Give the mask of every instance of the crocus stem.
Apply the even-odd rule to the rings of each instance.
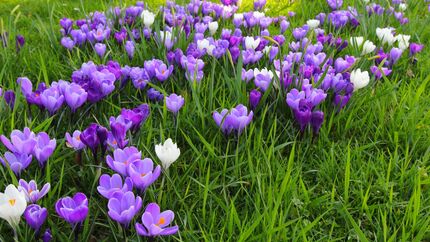
[[[148,242],[155,242],[155,237],[148,237]]]
[[[14,228],[13,227],[14,239],[15,242],[19,242],[17,230]]]
[[[127,236],[127,230],[125,226],[123,227],[122,228],[123,234],[123,238],[125,242],[127,242],[128,241]]]
[[[74,228],[74,232],[75,238],[74,236],[74,241],[77,242],[79,241],[79,234],[81,226],[81,223],[77,223]]]

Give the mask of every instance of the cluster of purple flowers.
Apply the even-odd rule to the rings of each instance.
[[[253,116],[253,111],[248,112],[247,106],[240,104],[230,110],[224,109],[220,112],[214,111],[212,115],[215,122],[221,129],[224,134],[227,135],[233,132],[233,131],[237,134],[239,134],[249,125],[252,120]]]
[[[6,167],[10,167],[14,173],[18,176],[20,176],[21,172],[27,168],[30,164],[32,160],[33,156],[38,160],[39,164],[42,168],[46,165],[46,163],[49,158],[53,153],[56,147],[56,140],[49,137],[47,133],[43,132],[38,133],[37,135],[28,128],[26,127],[23,131],[17,130],[13,130],[10,136],[10,139],[3,135],[0,136],[0,139],[3,144],[9,151],[5,152],[4,158],[0,158],[0,162]]]

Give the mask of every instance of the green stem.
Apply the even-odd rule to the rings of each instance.
[[[14,239],[15,242],[19,242],[17,230],[14,228],[13,227]]]

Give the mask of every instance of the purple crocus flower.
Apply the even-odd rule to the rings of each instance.
[[[299,123],[302,133],[311,120],[312,116],[312,105],[309,101],[305,99],[301,99],[299,102],[298,108],[295,111],[294,109],[294,114],[296,119]]]
[[[138,131],[143,122],[147,119],[150,113],[150,108],[148,104],[142,104],[137,107],[131,110],[129,109],[122,109],[121,112],[121,116],[130,121],[131,123],[131,130],[134,132]]]
[[[155,76],[160,82],[164,82],[171,74],[173,71],[173,67],[171,64],[168,68],[163,62],[161,65],[157,65],[155,68]]]
[[[76,224],[81,223],[86,219],[89,210],[88,205],[88,200],[85,194],[78,192],[72,197],[74,198],[68,196],[60,199],[56,202],[55,207],[57,214],[62,218],[73,226]]]
[[[258,105],[260,101],[262,94],[258,90],[254,89],[250,92],[249,98],[250,108],[254,110]]]
[[[258,11],[263,9],[266,4],[266,0],[254,0],[254,10],[257,10]]]
[[[101,58],[103,58],[105,54],[106,50],[106,45],[102,43],[96,43],[94,47],[96,52],[100,57]]]
[[[77,108],[81,107],[87,100],[87,96],[88,96],[87,92],[79,85],[75,83],[71,83],[70,85],[66,86],[66,87],[63,93],[64,93],[65,100],[69,107],[71,108],[72,112],[75,112]]]
[[[167,109],[172,112],[176,115],[180,109],[181,109],[184,104],[184,98],[181,96],[174,93],[165,98],[166,104]]]
[[[146,208],[144,213],[142,216],[142,224],[136,222],[135,226],[137,233],[141,236],[151,237],[171,235],[177,233],[178,229],[177,225],[169,227],[168,226],[174,220],[174,215],[173,211],[169,210],[164,211],[160,213],[160,207],[155,203],[150,203]]]
[[[46,162],[48,159],[53,153],[56,147],[56,139],[51,140],[47,133],[43,132],[39,132],[36,138],[36,144],[33,150],[33,154],[39,162],[40,167],[44,167]]]
[[[23,131],[17,130],[13,130],[10,136],[10,140],[2,134],[0,138],[3,144],[12,152],[22,154],[31,154],[36,144],[36,137],[34,133],[27,127],[25,127]]]
[[[109,200],[108,205],[108,215],[114,220],[118,222],[124,226],[124,227],[128,227],[129,224],[135,215],[138,213],[142,206],[142,199],[138,196],[136,196],[130,191],[124,193],[120,192],[115,192]]]
[[[97,150],[100,144],[100,141],[97,134],[97,129],[99,125],[95,123],[91,123],[88,128],[83,131],[80,135],[80,139],[84,145],[85,144],[88,148],[90,148],[93,154],[95,155],[97,154]]]
[[[410,46],[410,54],[411,56],[415,55],[420,52],[421,52],[424,47],[425,46],[417,43],[411,43]],[[429,6],[430,8],[430,5]]]
[[[333,9],[331,10],[335,10],[341,8],[343,3],[343,0],[327,0],[327,2],[330,7],[331,8]]]
[[[7,90],[4,94],[4,98],[6,102],[11,109],[13,109],[15,104],[15,94],[13,90]]]
[[[355,57],[346,55],[348,56],[345,56],[345,59],[341,58],[337,58],[334,65],[335,67],[336,72],[339,73],[343,72],[352,66],[355,62]]]
[[[131,41],[126,41],[125,46],[126,51],[128,55],[129,59],[132,59],[134,55],[135,50],[135,46],[133,42]]]
[[[127,145],[128,141],[127,139],[126,141],[126,136],[128,129],[130,129],[132,124],[130,120],[126,119],[120,115],[118,118],[112,117],[110,119],[110,125],[113,137],[114,137],[117,143],[117,146],[122,149],[123,148]]]
[[[248,124],[252,121],[253,115],[253,111],[248,112],[247,106],[240,104],[234,108],[232,108],[230,112],[226,109],[223,109],[220,114],[216,111],[213,112],[213,118],[215,122],[221,129],[226,136],[234,130],[235,130],[239,135]]]
[[[70,50],[72,50],[75,45],[75,42],[69,37],[63,37],[61,40],[61,45]]]
[[[110,28],[99,25],[97,28],[92,31],[92,36],[90,32],[90,34],[93,39],[98,42],[100,42],[104,40],[109,38],[110,34]],[[89,37],[88,35],[87,37]]]
[[[47,209],[39,206],[40,205],[34,204],[30,204],[26,209],[24,213],[24,217],[28,225],[36,231],[40,231],[39,230],[44,223],[48,215],[48,213]]]
[[[18,189],[20,192],[24,192],[26,199],[28,203],[35,203],[47,194],[50,189],[50,183],[46,183],[39,192],[39,189],[38,191],[37,183],[33,180],[27,183],[24,179],[20,179]]]
[[[321,111],[315,111],[312,113],[311,120],[311,124],[313,131],[314,134],[317,135],[318,135],[319,131],[324,120],[324,113]]]
[[[164,99],[164,95],[160,92],[154,88],[150,88],[149,90],[148,88],[147,94],[148,98],[152,101],[153,101],[157,102],[162,100]]]
[[[48,227],[48,229],[46,229],[44,234],[42,236],[42,241],[45,242],[50,242],[52,240],[52,236],[51,231]]]
[[[69,34],[72,28],[73,24],[73,20],[72,20],[68,18],[63,18],[61,19],[60,20],[60,24],[63,29],[62,28],[63,32],[64,30],[63,35],[65,35]]]
[[[63,104],[64,100],[64,96],[59,89],[58,86],[51,86],[51,87],[44,90],[41,94],[41,101],[44,107],[49,111],[50,115],[53,115],[56,111],[60,109]]]
[[[20,52],[21,48],[23,47],[25,43],[25,40],[24,36],[20,35],[17,35],[16,38],[16,51],[19,52]]]
[[[380,68],[376,66],[371,66],[373,67],[370,67],[371,72],[375,75],[376,79],[380,79],[384,76],[387,76],[391,74],[392,70],[389,69],[385,67],[382,67]]]
[[[146,86],[149,81],[150,83],[150,78],[147,72],[144,68],[134,67],[132,67],[129,73],[130,78],[135,88],[140,89],[144,89]]]
[[[393,65],[399,60],[403,52],[403,50],[402,49],[396,48],[395,47],[391,49],[390,54],[390,61],[391,63],[389,64]]]
[[[83,150],[81,149],[85,148],[85,144],[81,141],[80,134],[81,136],[81,131],[77,130],[75,130],[71,136],[68,132],[67,132],[65,136],[66,140],[66,146],[67,146],[76,150],[76,151]]]
[[[131,178],[135,187],[141,189],[139,190],[143,191],[154,182],[159,177],[161,170],[161,168],[159,164],[155,169],[153,168],[154,164],[152,160],[148,158],[146,158],[142,160],[138,160],[134,162],[128,166],[128,174]]]
[[[32,160],[32,155],[30,155],[23,153],[17,153],[5,152],[4,157],[4,159],[0,157],[0,161],[6,168],[7,166],[16,174],[14,175],[20,176],[21,172],[29,166]]]
[[[112,175],[112,177],[106,174],[104,174],[100,177],[99,181],[99,185],[97,189],[100,194],[107,199],[110,199],[115,192],[120,192],[124,193],[130,191],[132,191],[133,187],[133,183],[130,177],[125,178],[124,183],[120,175],[116,174]]]
[[[136,161],[141,159],[141,153],[136,147],[130,146],[132,147],[127,147],[123,149],[117,148],[113,153],[113,158],[110,154],[106,157],[106,161],[109,167],[120,174],[125,177],[127,176],[127,169],[130,164],[135,162]]]

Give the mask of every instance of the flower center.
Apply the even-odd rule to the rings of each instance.
[[[165,218],[163,217],[161,217],[158,222],[157,225],[159,226],[164,224],[165,222]]]
[[[10,199],[9,202],[10,205],[13,206],[15,205],[16,201],[16,199]],[[161,219],[160,220],[161,222]]]
[[[146,173],[141,173],[141,177],[147,176],[146,175]]]

